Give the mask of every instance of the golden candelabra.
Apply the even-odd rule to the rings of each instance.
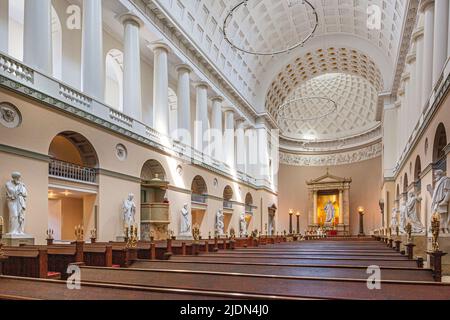
[[[235,239],[236,237],[235,229],[232,227],[230,230],[230,239]]]
[[[81,225],[77,225],[75,228],[75,236],[77,241],[83,241],[84,237],[84,227]]]
[[[124,240],[128,245],[129,239],[129,226],[125,226],[124,230],[124,234],[125,236]]]
[[[440,216],[437,212],[432,215],[431,220],[432,241],[432,251],[435,252],[439,251],[439,245],[438,240],[440,232]]]
[[[54,238],[54,231],[53,229],[49,229],[46,231],[47,239],[48,240],[53,240]]]
[[[410,222],[409,221],[405,227],[405,229],[407,236],[407,243],[411,243],[412,241],[412,226]]]
[[[198,224],[196,223],[193,227],[193,229],[192,229],[194,241],[197,242],[200,240],[200,228]]]
[[[137,246],[138,239],[137,234],[138,229],[137,226],[132,225],[128,228],[127,226],[126,229],[127,233],[126,234],[126,247],[129,248],[136,248]]]

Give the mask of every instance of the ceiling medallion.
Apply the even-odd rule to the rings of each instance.
[[[314,6],[307,0],[302,0],[302,4],[309,6],[312,10],[315,18],[315,22],[313,27],[311,31],[304,39],[297,43],[285,49],[280,50],[268,51],[255,51],[247,50],[234,44],[227,34],[227,29],[230,22],[234,14],[240,7],[244,6],[246,7],[249,0],[244,0],[240,2],[229,11],[224,21],[223,28],[223,34],[224,38],[229,44],[233,48],[240,51],[251,55],[272,56],[279,54],[287,53],[299,47],[303,46],[306,42],[312,38],[318,27],[319,23],[318,15],[316,10]],[[288,5],[291,7],[294,5],[289,1]]]
[[[322,119],[333,113],[337,112],[337,103],[333,100],[329,98],[325,97],[311,96],[313,97],[301,97],[290,100],[284,103],[278,108],[277,113],[277,120],[294,121],[298,121],[302,122]],[[300,113],[307,114],[306,112],[300,112],[299,104],[304,104],[309,101],[315,105],[322,104],[324,100],[328,105],[329,103],[329,108],[324,110],[321,114],[319,109],[317,114],[313,116],[308,116],[297,118],[293,117],[292,114]],[[296,110],[289,110],[293,107]]]

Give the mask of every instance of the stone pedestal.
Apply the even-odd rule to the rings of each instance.
[[[3,238],[3,243],[7,246],[11,246],[30,245],[34,245],[35,243],[35,238],[29,235],[23,234],[25,235],[16,235],[6,234]]]
[[[177,236],[177,240],[193,240],[193,236],[191,235],[181,234]]]
[[[436,282],[441,282],[442,280],[442,263],[443,257],[447,255],[447,254],[441,251],[437,251],[435,252],[428,252],[429,257],[430,261],[430,266],[433,271],[433,277]]]
[[[450,253],[450,235],[446,234],[441,234],[439,237],[438,241],[439,245],[439,250],[446,254],[446,253]],[[450,276],[450,255],[443,255],[442,258],[442,275],[446,276]],[[428,247],[429,251],[431,251],[432,245],[431,236],[428,240]]]
[[[406,254],[408,258],[408,259],[412,260],[414,257],[414,249],[415,245],[412,243],[408,243],[405,245],[406,249]]]

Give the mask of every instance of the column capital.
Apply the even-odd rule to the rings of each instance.
[[[416,42],[422,39],[420,38],[423,38],[424,34],[424,27],[419,27],[421,28],[417,28],[412,35],[412,41],[414,42]]]
[[[136,15],[134,13],[130,12],[126,12],[126,13],[121,14],[117,17],[120,22],[124,25],[130,23],[134,24],[140,28],[144,25],[143,21]]]
[[[406,56],[406,63],[410,65],[414,63],[416,60],[416,51],[414,51],[410,53]]]
[[[231,106],[225,106],[227,107],[223,107],[222,110],[225,113],[232,113],[233,115],[237,115],[237,113],[235,109]]]
[[[436,0],[422,0],[420,4],[419,11],[423,13],[424,12],[430,7],[428,6],[434,5],[435,1]]]
[[[213,96],[212,98],[211,96],[211,101],[213,102],[217,102],[222,103],[224,100],[225,99],[221,96]]]
[[[155,51],[159,49],[162,50],[166,51],[166,53],[172,52],[169,46],[164,42],[160,40],[156,40],[158,41],[155,41],[148,43],[147,47],[153,51]]]
[[[186,72],[190,73],[194,70],[187,64],[178,64],[175,68],[176,72],[179,73],[183,71],[188,71]]]
[[[198,81],[200,82],[196,82],[194,85],[194,86],[197,90],[197,88],[201,88],[208,89],[209,88],[209,84],[207,82],[203,81]]]

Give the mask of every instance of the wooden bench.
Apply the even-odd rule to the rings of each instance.
[[[6,275],[36,278],[46,278],[49,276],[48,267],[48,258],[47,249],[40,247],[31,248],[21,247],[9,247],[3,246],[3,252],[6,259],[3,260],[2,274]]]

